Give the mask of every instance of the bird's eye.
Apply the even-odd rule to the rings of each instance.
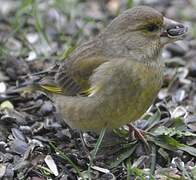
[[[158,26],[155,24],[148,24],[146,27],[147,31],[151,32],[155,32],[155,31],[159,30],[159,26]]]

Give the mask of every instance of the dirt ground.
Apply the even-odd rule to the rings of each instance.
[[[183,180],[192,180],[196,179],[196,90],[196,0],[190,0],[85,0],[60,0],[56,1],[32,0],[0,0],[0,129],[0,179],[26,179],[30,180],[55,179],[63,180],[88,179],[99,179],[104,180],[115,179],[120,180],[125,179],[130,180],[134,179],[143,180],[149,179],[164,180],[168,179]],[[16,88],[23,82],[32,81],[32,74],[48,69],[56,63],[62,62],[77,45],[97,35],[115,17],[124,10],[140,4],[144,4],[155,8],[168,17],[184,23],[189,27],[189,31],[185,39],[165,47],[162,53],[162,59],[166,65],[164,84],[149,112],[134,124],[145,131],[145,136],[150,146],[150,150],[142,141],[129,137],[127,129],[121,128],[115,132],[125,140],[118,147],[100,151],[95,159],[91,160],[89,154],[97,142],[98,136],[90,131],[83,134],[88,151],[85,151],[78,131],[70,129],[63,121],[56,111],[54,104],[45,93],[40,92],[6,95],[9,91]]]

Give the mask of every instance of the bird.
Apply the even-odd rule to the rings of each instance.
[[[35,88],[52,95],[52,99],[56,106],[58,113],[62,116],[64,120],[71,128],[86,131],[100,132],[104,128],[111,130],[133,122],[139,119],[148,109],[152,104],[162,86],[164,75],[164,63],[161,57],[161,51],[166,44],[174,42],[183,39],[187,31],[187,27],[182,24],[165,17],[158,11],[151,7],[145,6],[136,6],[123,12],[111,21],[99,35],[80,45],[62,62],[56,67],[42,73],[36,75],[37,79],[33,84]]]

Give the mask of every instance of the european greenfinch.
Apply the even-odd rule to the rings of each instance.
[[[141,117],[153,102],[162,85],[163,79],[164,64],[160,57],[162,48],[166,44],[182,39],[187,30],[185,26],[169,19],[165,17],[155,9],[145,6],[139,6],[125,11],[113,20],[98,36],[76,48],[62,64],[57,68],[58,70],[51,77],[49,72],[48,76],[43,78],[40,82],[36,84],[39,89],[52,94],[53,99],[57,107],[58,111],[62,116],[67,124],[74,128],[82,130],[87,130],[100,131],[102,128],[113,129],[134,121]]]

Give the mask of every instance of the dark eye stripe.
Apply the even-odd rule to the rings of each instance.
[[[159,30],[159,26],[155,24],[150,24],[146,25],[146,27],[147,31],[151,32],[155,32],[155,31]]]

